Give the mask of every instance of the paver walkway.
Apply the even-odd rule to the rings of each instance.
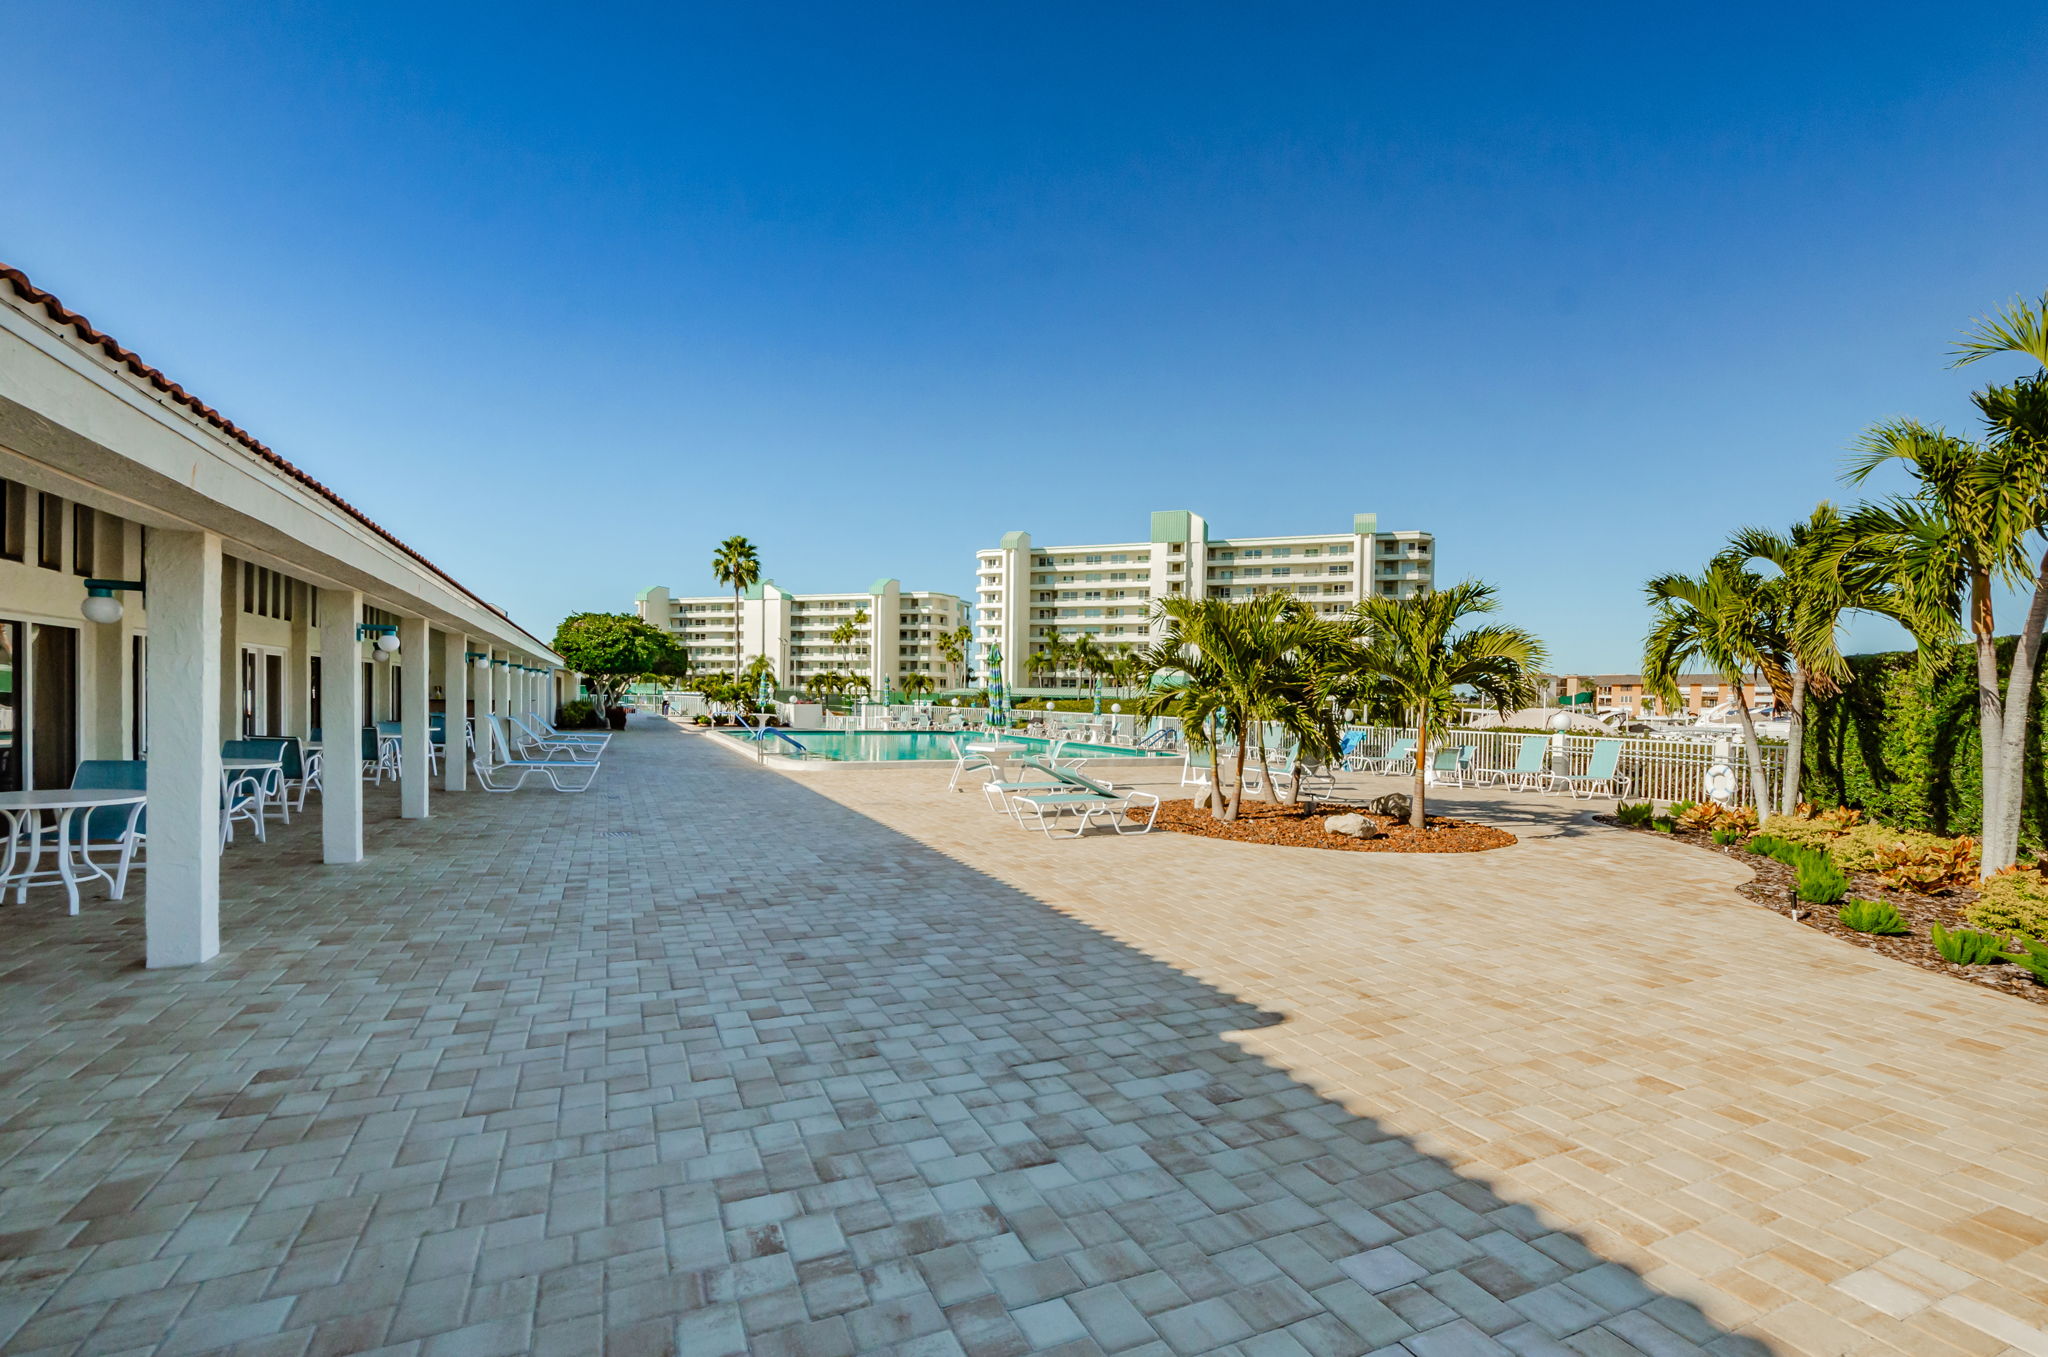
[[[1477,858],[1419,860],[1257,850],[1172,836],[1052,844],[1004,826],[930,769],[763,771],[701,736],[656,726],[627,733],[589,796],[440,797],[433,820],[401,823],[375,791],[368,863],[327,869],[301,826],[230,850],[221,960],[180,973],[141,970],[139,905],[0,907],[0,1350],[11,1353],[920,1353],[1365,1354],[2044,1351],[2041,1120],[2048,1028],[2033,1007],[1867,958],[1732,900],[1723,861],[1513,808],[1551,836]]]

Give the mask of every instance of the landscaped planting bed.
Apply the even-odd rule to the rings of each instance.
[[[1207,807],[1188,800],[1162,802],[1158,809],[1157,827],[1187,834],[1249,843],[1358,852],[1401,853],[1471,853],[1516,844],[1516,836],[1494,827],[1428,814],[1426,830],[1416,831],[1406,820],[1367,812],[1358,807],[1325,801],[1287,806],[1247,800],[1241,805],[1237,821],[1216,821]],[[1324,830],[1325,817],[1355,812],[1379,826],[1382,836],[1362,839]],[[1133,810],[1130,818],[1142,822],[1147,812]]]
[[[1998,990],[2035,1003],[2048,1003],[2048,986],[2038,982],[2029,970],[2011,961],[1977,965],[1959,965],[1943,959],[1933,943],[1932,930],[1937,925],[1951,931],[1981,926],[1965,917],[1965,912],[1980,899],[1977,889],[1959,884],[1932,894],[1885,884],[1872,872],[1845,869],[1848,900],[1878,902],[1892,906],[1910,931],[1896,935],[1874,934],[1849,927],[1841,921],[1838,905],[1809,903],[1796,897],[1796,870],[1789,864],[1750,849],[1746,842],[1716,843],[1708,831],[1659,830],[1637,825],[1624,825],[1612,815],[1599,815],[1596,820],[1732,857],[1755,873],[1755,880],[1736,887],[1740,894],[1792,920],[1887,957]]]

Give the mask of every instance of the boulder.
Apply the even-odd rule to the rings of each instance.
[[[1382,832],[1376,824],[1358,812],[1325,817],[1323,824],[1326,832],[1362,839],[1380,837]]]
[[[1412,802],[1408,794],[1396,792],[1380,796],[1367,804],[1367,809],[1373,813],[1401,820],[1407,820],[1412,813]]]

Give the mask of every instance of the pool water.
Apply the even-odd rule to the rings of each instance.
[[[866,762],[903,761],[952,761],[955,755],[952,741],[957,733],[964,743],[987,743],[992,737],[978,732],[780,730],[766,732],[722,728],[719,732],[731,738],[752,742],[767,740],[769,753],[794,756],[796,752],[780,737],[787,736],[803,746],[812,757],[835,761]],[[1163,756],[1163,751],[1067,741],[1063,752],[1076,757],[1140,757]],[[1053,741],[1039,737],[1007,735],[1001,741],[1021,755],[1044,753]]]

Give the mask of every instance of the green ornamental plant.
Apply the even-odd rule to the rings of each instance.
[[[1635,803],[1619,802],[1615,812],[1618,823],[1626,827],[1641,828],[1649,826],[1654,816],[1654,805],[1650,802]]]
[[[1848,878],[1834,863],[1823,855],[1808,855],[1793,864],[1796,873],[1795,890],[1800,900],[1817,905],[1828,905],[1844,899],[1849,887]]]
[[[2048,985],[2048,947],[2032,939],[2020,939],[2024,952],[2010,959],[2033,975],[2037,983]]]
[[[1842,906],[1836,917],[1849,929],[1874,935],[1889,936],[1909,934],[1911,930],[1894,906],[1884,902],[1865,900],[1854,900]],[[1815,903],[1831,903],[1826,900]]]
[[[2038,871],[2009,871],[1982,882],[1978,899],[1963,910],[1965,920],[1975,927],[2022,940],[2048,941],[2048,880]]]
[[[2004,940],[1995,934],[1964,928],[1951,931],[1938,923],[1931,926],[1931,940],[1940,957],[1951,964],[1966,965],[1994,964],[2010,959],[2006,953]]]
[[[1743,832],[1731,826],[1727,826],[1714,829],[1711,836],[1712,842],[1719,846],[1732,846],[1742,842],[1744,838]]]

